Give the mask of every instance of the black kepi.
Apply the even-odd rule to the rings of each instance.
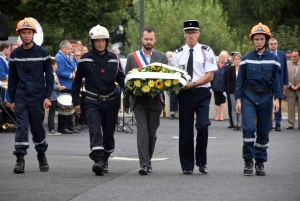
[[[199,30],[199,21],[197,20],[187,20],[185,21],[184,22],[184,28],[183,30],[193,29],[195,30]]]

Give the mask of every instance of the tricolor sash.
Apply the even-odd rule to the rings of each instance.
[[[139,50],[135,51],[137,52],[133,52],[133,55],[137,63],[140,68],[145,67],[148,65],[149,65],[149,64],[144,55],[142,51],[142,49]]]

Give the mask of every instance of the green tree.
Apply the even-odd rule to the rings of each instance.
[[[223,50],[231,51],[233,47],[231,40],[232,36],[227,25],[227,20],[226,15],[223,11],[220,3],[216,0],[195,1],[191,0],[172,1],[151,0],[153,1],[145,1],[145,21],[144,23],[145,27],[152,27],[156,29],[157,41],[155,48],[164,52],[169,51],[173,51],[186,43],[183,36],[183,21],[190,19],[197,19],[200,23],[200,43],[209,45],[214,50],[216,54]],[[139,20],[139,1],[134,1],[133,3],[134,11],[136,14],[134,18],[128,20],[126,31],[127,42],[125,46],[125,53],[127,54],[138,49],[139,49]]]
[[[127,15],[127,5],[132,1],[128,0],[100,0],[102,1],[94,0],[49,0],[45,1],[37,0],[14,0],[12,4],[11,0],[0,0],[1,4],[1,8],[5,10],[9,15],[11,25],[12,35],[15,35],[14,29],[15,29],[17,22],[27,17],[33,17],[38,21],[43,29],[44,35],[45,36],[43,46],[46,46],[53,55],[58,49],[59,42],[64,39],[80,39],[83,43],[87,45],[87,37],[90,29],[98,24],[105,26],[112,34],[117,29],[119,25]]]
[[[224,12],[228,12],[228,26],[230,27],[230,31],[237,32],[236,37],[233,38],[233,42],[236,44],[237,48],[240,48],[242,53],[246,53],[253,48],[252,42],[249,43],[249,39],[248,38],[251,28],[260,22],[267,25],[270,29],[273,37],[277,38],[280,46],[280,49],[284,51],[291,49],[292,48],[288,47],[294,44],[294,48],[300,46],[299,40],[294,40],[298,37],[299,39],[299,32],[296,27],[300,27],[299,1],[293,0],[270,0],[258,1],[228,0],[220,0],[223,6]],[[285,45],[290,44],[287,46]]]

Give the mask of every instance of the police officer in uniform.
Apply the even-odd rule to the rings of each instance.
[[[28,124],[30,124],[31,130],[33,136],[32,140],[35,145],[35,148],[38,154],[37,157],[38,158],[40,171],[48,171],[49,167],[45,155],[48,145],[46,142],[46,138],[45,131],[42,125],[44,118],[44,109],[49,108],[51,104],[50,98],[54,83],[53,72],[49,53],[46,49],[36,44],[33,40],[33,36],[37,32],[35,24],[27,18],[19,22],[16,29],[16,33],[19,34],[22,41],[22,45],[14,50],[11,54],[11,61],[9,65],[9,71],[8,90],[11,101],[11,109],[15,114],[17,131],[15,137],[15,151],[13,152],[17,157],[17,163],[14,169],[14,173],[24,173],[25,162],[24,157],[27,153],[27,149],[29,148],[28,135]]]
[[[242,113],[243,119],[242,125],[243,131],[243,158],[245,162],[244,175],[253,175],[253,159],[255,159],[255,165],[256,175],[265,176],[264,164],[267,160],[267,149],[269,145],[269,136],[272,112],[273,106],[276,113],[279,109],[279,101],[282,97],[279,78],[279,74],[281,71],[277,56],[266,50],[268,41],[271,37],[271,32],[267,26],[260,23],[252,28],[250,34],[250,38],[253,42],[255,50],[243,56],[240,66],[236,83],[235,91],[236,107],[237,113]],[[255,117],[257,117],[257,125],[255,125]],[[274,104],[272,99],[273,95],[275,99]]]
[[[82,84],[82,79],[85,78],[85,87],[86,91],[84,100],[86,112],[86,116],[90,134],[90,144],[91,152],[89,155],[91,159],[95,162],[93,166],[92,171],[97,175],[102,175],[108,171],[108,159],[110,155],[114,150],[115,145],[114,140],[115,123],[117,119],[120,105],[120,101],[115,92],[115,80],[124,89],[124,80],[125,76],[120,61],[115,54],[107,50],[108,43],[110,36],[108,31],[104,26],[97,25],[90,30],[89,35],[89,43],[93,49],[83,55],[79,61],[76,75],[72,87],[72,100],[75,110],[80,114],[80,91]]]
[[[218,69],[214,52],[210,47],[198,43],[198,39],[200,35],[199,28],[199,21],[195,20],[187,20],[183,22],[184,28],[184,36],[186,40],[186,45],[176,50],[173,55],[172,60],[172,65],[188,72],[192,79],[183,90],[182,89],[178,95],[179,107],[179,155],[183,174],[192,174],[196,160],[196,165],[199,166],[199,171],[204,174],[208,173],[207,166],[207,154],[206,154],[208,138],[208,126],[210,125],[209,116],[209,106],[211,98],[210,83],[213,79],[214,72]],[[197,117],[196,122],[197,135],[196,144],[196,151],[194,151],[194,116],[195,112]]]

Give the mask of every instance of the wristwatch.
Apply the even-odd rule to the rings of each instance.
[[[193,88],[197,86],[196,83],[197,82],[193,82],[194,85]]]

